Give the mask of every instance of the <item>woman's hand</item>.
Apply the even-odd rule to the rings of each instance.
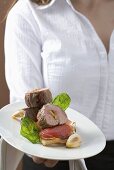
[[[53,160],[45,159],[33,156],[32,157],[33,161],[38,164],[39,164],[43,163],[46,167],[50,167],[50,168],[55,166],[58,162],[58,160]]]

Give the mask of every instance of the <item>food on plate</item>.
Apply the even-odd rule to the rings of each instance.
[[[52,100],[52,95],[49,89],[47,88],[43,88],[41,89],[35,89],[30,91],[26,93],[25,94],[25,102],[28,107],[38,107],[40,109],[43,105],[51,102]]]
[[[28,108],[24,108],[15,112],[12,116],[13,119],[20,120],[25,116],[30,118],[34,121],[37,122],[37,114],[39,110],[39,108],[35,107],[30,107],[32,108],[26,107]]]
[[[37,115],[37,121],[38,119],[37,123],[39,127],[40,125],[42,128],[43,129],[49,127],[58,126],[56,125],[61,125],[67,122],[68,120],[66,113],[59,107],[52,104],[47,103],[49,104],[44,105],[39,111]]]
[[[59,145],[61,144],[69,148],[78,147],[80,146],[81,141],[80,137],[76,132],[76,127],[75,122],[70,121],[67,116],[65,110],[69,107],[71,100],[68,94],[66,93],[61,93],[54,98],[52,98],[52,96],[51,92],[48,88],[42,89],[35,89],[25,93],[25,102],[27,106],[27,107],[22,109],[15,114],[12,116],[18,119],[18,116],[22,116],[20,134],[26,138],[33,143],[40,143],[46,146],[50,146]]]
[[[56,126],[51,128],[46,128],[40,131],[40,134],[39,132],[41,142],[43,145],[47,145],[50,146],[48,145],[62,144],[66,144],[67,140],[69,137],[70,136],[74,133],[75,133],[75,129],[76,131],[74,124],[70,121],[68,121],[68,122],[61,125]]]
[[[39,130],[36,124],[33,120],[28,117],[24,117],[23,119],[22,117],[21,125],[20,134],[26,138],[33,143],[40,143]]]
[[[37,116],[39,109],[38,107],[32,107],[28,108],[23,108],[23,109],[25,116],[30,118],[34,121],[37,122]]]
[[[71,99],[67,93],[61,93],[55,97],[52,101],[52,104],[56,105],[57,106],[58,106],[64,110],[65,110],[69,107],[71,100]]]
[[[66,143],[66,147],[70,148],[79,147],[81,143],[81,139],[79,135],[77,133],[73,133],[73,134],[68,137],[70,138],[68,138]]]
[[[13,119],[19,120],[23,117],[24,117],[25,114],[23,109],[16,111],[12,116]]]

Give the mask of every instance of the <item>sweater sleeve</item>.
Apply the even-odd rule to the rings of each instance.
[[[35,21],[34,20],[30,20],[31,16],[28,18],[15,12],[16,11],[11,11],[8,15],[6,23],[5,36],[5,65],[5,72],[6,80],[10,93],[10,102],[20,101],[20,100],[24,99],[24,96],[25,92],[31,89],[35,88],[39,88],[43,86],[42,68],[41,57],[41,46],[40,33],[38,25],[35,25]]]

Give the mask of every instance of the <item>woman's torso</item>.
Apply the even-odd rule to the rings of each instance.
[[[44,86],[49,87],[54,95],[56,95],[62,91],[66,91],[71,97],[71,107],[79,111],[84,114],[96,123],[102,130],[105,134],[108,140],[114,139],[114,133],[113,135],[114,127],[114,94],[114,42],[114,33],[109,33],[110,37],[110,40],[106,39],[106,44],[102,42],[95,30],[95,29],[88,19],[82,14],[74,9],[69,0],[54,0],[51,5],[44,8],[39,7],[35,4],[31,3],[27,0],[33,16],[36,22],[39,27],[41,34],[42,51],[41,55],[42,59],[42,69],[44,80]],[[108,50],[107,44],[108,40],[110,45]],[[113,29],[111,28],[109,32]],[[35,29],[37,30],[37,26]],[[101,34],[99,31],[99,35]]]
[[[109,52],[109,48],[110,40],[111,35],[114,28],[114,1],[110,0],[103,1],[95,0],[90,1],[80,0],[71,0],[72,4],[76,10],[77,10],[87,17],[92,24],[95,29],[95,30],[103,43],[106,49],[107,53]]]

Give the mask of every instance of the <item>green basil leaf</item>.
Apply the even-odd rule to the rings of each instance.
[[[58,106],[65,111],[69,106],[71,101],[71,99],[67,93],[61,93],[55,97],[52,101],[52,104],[56,105],[57,106]]]
[[[28,117],[24,117],[23,119],[22,117],[21,125],[20,134],[26,138],[33,143],[40,143],[39,131],[38,127],[37,127],[35,122],[31,119]]]

